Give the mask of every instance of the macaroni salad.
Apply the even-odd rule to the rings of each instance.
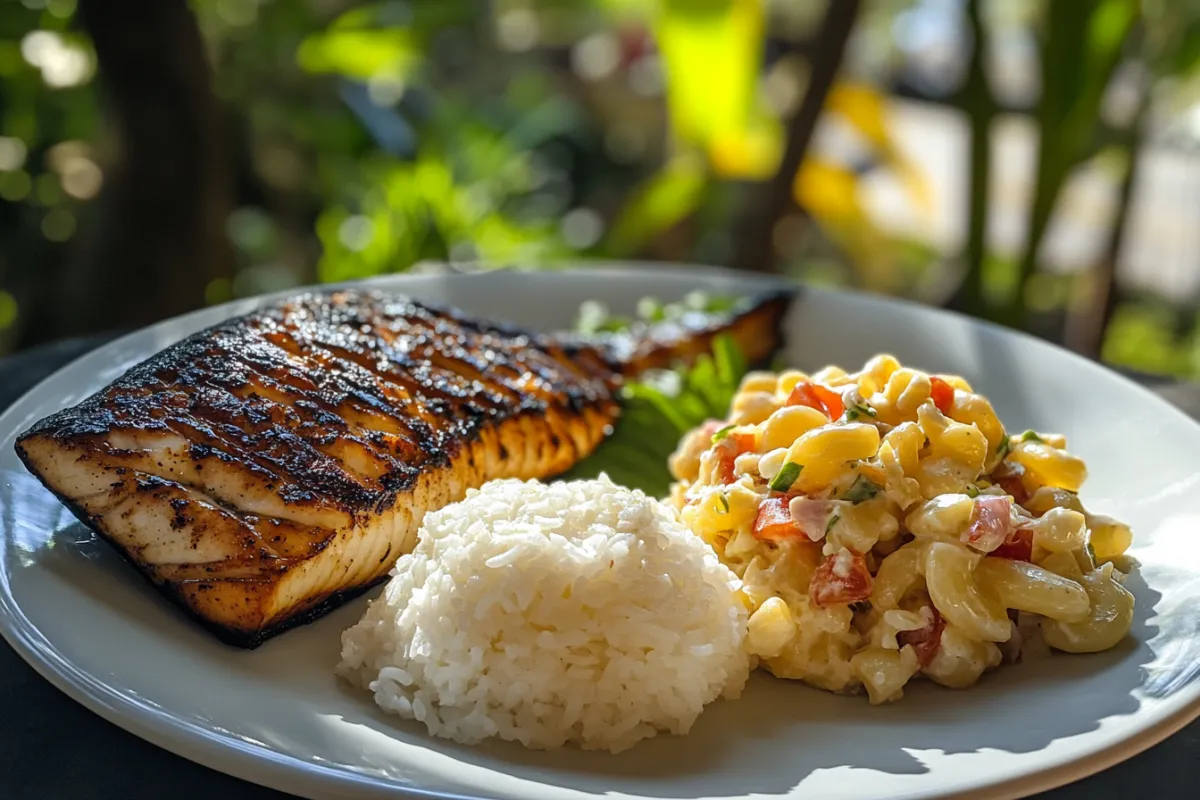
[[[671,458],[672,498],[685,522],[741,577],[750,616],[748,646],[761,665],[778,677],[801,680],[834,692],[866,691],[872,704],[899,699],[908,680],[921,675],[948,687],[971,687],[983,673],[1038,643],[1069,653],[1097,652],[1115,646],[1131,629],[1134,601],[1114,563],[1131,544],[1131,530],[1120,522],[1087,512],[1076,495],[1087,475],[1085,462],[1066,451],[1063,436],[1028,431],[1009,436],[990,404],[960,377],[925,374],[880,354],[854,374],[830,366],[810,376],[797,371],[751,373],[742,381],[727,421],[712,421],[686,435]]]

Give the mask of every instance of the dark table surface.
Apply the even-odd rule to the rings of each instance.
[[[0,640],[0,800],[88,800],[142,798],[257,800],[288,797],[199,766],[173,755],[114,726],[67,698],[34,672],[7,645]],[[1157,746],[1100,774],[1039,796],[1043,800],[1099,800],[1134,797],[1150,800],[1193,800],[1200,796],[1200,722],[1196,722]],[[51,372],[104,341],[98,338],[52,344],[0,361],[0,412]],[[1200,386],[1168,383],[1147,378],[1142,381],[1193,416],[1200,419]]]

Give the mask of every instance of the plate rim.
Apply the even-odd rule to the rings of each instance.
[[[68,697],[109,722],[170,753],[247,782],[314,800],[347,796],[343,792],[352,791],[355,797],[410,797],[434,800],[487,800],[484,796],[456,794],[380,781],[342,766],[311,763],[198,725],[116,689],[77,668],[24,613],[12,593],[7,569],[0,568],[0,637],[43,678]],[[1057,788],[1104,771],[1164,741],[1200,716],[1200,681],[1195,681],[1170,698],[1156,702],[1132,732],[1073,758],[1063,757],[1032,772],[964,790],[952,787],[913,795],[928,799],[953,797],[977,800],[1005,800]],[[751,281],[762,286],[789,286],[808,296],[852,297],[869,305],[908,307],[909,312],[955,321],[1021,340],[1027,345],[1067,355],[1083,369],[1126,385],[1180,424],[1200,427],[1200,423],[1143,385],[1114,370],[1033,335],[918,302],[855,291],[814,286],[781,276],[753,275],[722,267],[672,262],[571,260],[555,262],[559,274],[682,271]],[[236,316],[289,295],[354,287],[401,286],[412,279],[431,276],[462,280],[473,276],[515,271],[538,275],[538,271],[505,266],[483,270],[439,262],[421,262],[419,270],[327,284],[312,284],[232,301],[182,314],[126,333],[66,363],[19,396],[0,417],[0,432],[15,431],[24,405],[49,382],[100,350],[114,349],[131,338],[211,315],[214,322]]]

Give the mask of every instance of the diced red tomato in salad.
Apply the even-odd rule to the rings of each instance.
[[[809,592],[811,601],[818,607],[853,603],[869,599],[873,586],[873,579],[862,556],[848,551],[841,551],[830,556],[816,569],[810,581]]]
[[[754,451],[756,444],[755,438],[753,434],[741,432],[732,432],[717,444],[719,457],[717,469],[718,480],[723,484],[733,483],[737,477],[734,470],[736,458],[744,453]]]
[[[924,628],[912,631],[903,631],[897,634],[897,641],[901,646],[912,645],[916,654],[919,664],[923,667],[927,667],[935,658],[940,647],[941,636],[945,626],[945,622],[935,607],[929,606],[933,616]]]
[[[845,409],[844,402],[841,395],[835,391],[819,384],[808,382],[801,382],[794,388],[787,401],[788,406],[803,405],[823,412],[832,420],[836,420],[841,417]]]
[[[720,459],[717,466],[717,477],[720,483],[726,485],[736,482],[735,465],[735,457],[723,455]]]
[[[1032,562],[1033,532],[1027,529],[1021,529],[1016,531],[999,547],[990,553],[991,556],[1026,562]]]
[[[789,507],[789,498],[785,496],[765,498],[761,503],[752,530],[753,535],[760,540],[769,541],[782,541],[799,538],[808,539],[791,515]]]
[[[949,383],[942,379],[937,377],[931,377],[931,397],[936,407],[944,414],[948,415],[953,406],[955,395],[955,390]]]
[[[742,432],[731,432],[725,440],[729,442],[739,455],[743,453],[753,451],[756,445],[756,438],[754,434]]]
[[[977,550],[986,553],[992,552],[1005,543],[1012,531],[1010,516],[1012,505],[1012,499],[1006,496],[992,495],[981,495],[975,499],[968,528],[962,535],[962,541]]]

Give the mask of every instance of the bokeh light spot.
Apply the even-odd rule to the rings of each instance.
[[[361,252],[370,244],[374,236],[374,224],[369,218],[359,215],[354,215],[345,219],[339,227],[338,236],[340,242],[348,249],[355,252]]]
[[[583,39],[572,48],[571,55],[572,69],[583,79],[596,81],[601,80],[614,72],[620,63],[621,50],[619,40],[610,33],[597,33]]]
[[[629,66],[629,83],[634,92],[642,96],[653,97],[660,95],[664,89],[664,75],[660,60],[656,54],[647,54]]]
[[[19,169],[24,163],[27,151],[24,143],[21,139],[14,137],[0,137],[0,171],[10,171]]]
[[[807,87],[807,65],[798,58],[785,57],[776,62],[769,70],[762,80],[762,93],[767,103],[777,117],[788,117],[797,107]]]
[[[256,0],[218,0],[216,4],[216,13],[226,24],[237,27],[250,25],[256,21],[258,14],[258,5]]]
[[[600,215],[592,209],[582,207],[571,210],[563,216],[560,226],[560,232],[567,244],[577,249],[585,249],[592,246],[598,242],[604,230],[604,224]]]
[[[102,184],[103,176],[99,166],[86,157],[81,156],[67,159],[60,174],[62,188],[65,193],[74,198],[84,200],[94,197],[99,191]]]
[[[19,202],[28,196],[32,189],[32,181],[29,175],[24,171],[0,172],[0,198],[12,202]]]
[[[80,85],[90,79],[94,71],[94,65],[89,53],[81,45],[67,40],[57,32],[42,30],[28,32],[21,40],[20,53],[27,63],[40,69],[44,83],[53,88],[62,88]]]
[[[76,0],[50,0],[46,4],[46,10],[52,15],[60,19],[68,19],[75,13],[77,5]]]
[[[61,40],[57,34],[48,31],[36,30],[28,33],[22,38],[20,47],[22,56],[30,65],[40,67],[42,62]]]
[[[515,52],[523,52],[531,50],[537,44],[540,33],[537,15],[531,10],[524,7],[503,12],[496,20],[496,33],[499,43],[504,49]]]
[[[63,192],[77,199],[86,200],[95,196],[99,191],[103,178],[102,170],[90,156],[91,148],[86,142],[75,140],[65,140],[54,145],[46,152],[46,161],[53,170],[58,173],[58,181]],[[46,197],[41,199],[46,205],[58,201],[58,186],[52,189],[48,186],[43,189],[39,184],[39,192],[47,192]],[[44,176],[47,183],[54,183],[52,176]]]
[[[74,215],[66,209],[58,208],[49,211],[43,219],[41,227],[43,234],[47,240],[54,242],[63,242],[69,239],[74,233],[76,229],[76,221]]]
[[[246,206],[237,209],[230,214],[227,223],[227,231],[231,241],[238,250],[252,258],[260,259],[268,256],[275,243],[275,229],[273,220],[265,210],[254,206]]]
[[[396,78],[385,75],[377,75],[368,79],[367,84],[368,94],[373,104],[379,107],[384,108],[395,106],[403,97],[407,87],[405,82]]]

